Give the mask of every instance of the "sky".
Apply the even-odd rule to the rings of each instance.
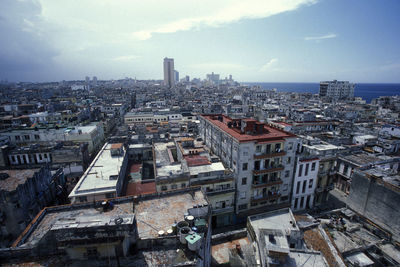
[[[219,73],[222,78],[231,74],[235,80],[242,82],[316,82],[335,79],[363,83],[400,83],[400,1],[396,0],[223,0],[139,0],[0,0],[0,80],[40,82],[44,81],[83,80],[85,76],[97,76],[100,80],[130,77],[140,79],[163,79],[163,57],[174,58],[176,70],[183,76],[205,78],[207,73]]]

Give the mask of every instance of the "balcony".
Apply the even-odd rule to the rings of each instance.
[[[228,188],[224,188],[205,190],[205,194],[208,196],[212,196],[220,194],[234,193],[235,192],[235,188],[234,187],[230,187]]]
[[[265,194],[260,196],[252,197],[251,196],[251,201],[253,202],[266,201],[273,200],[277,199],[281,197],[281,194],[279,193],[273,193],[271,194]]]
[[[213,206],[212,210],[212,214],[215,215],[226,213],[234,212],[234,206],[227,206],[229,207],[219,208],[214,208]]]
[[[272,180],[265,182],[261,182],[257,181],[253,182],[252,187],[255,188],[263,187],[272,186],[280,184],[284,183],[283,182],[283,181],[279,179],[274,179],[276,180]]]
[[[276,166],[271,166],[268,168],[258,170],[254,169],[253,172],[253,174],[257,175],[271,172],[280,171],[284,170],[284,166],[281,164],[280,164]]]
[[[225,175],[220,175],[215,177],[209,178],[203,179],[205,178],[197,178],[191,177],[190,180],[191,180],[190,183],[191,186],[199,186],[209,184],[211,184],[223,182],[227,182],[234,181],[234,178],[232,174],[223,174]]]
[[[261,152],[257,153],[254,155],[254,159],[261,159],[277,157],[286,155],[286,153],[287,152],[278,150],[278,151],[265,152]]]

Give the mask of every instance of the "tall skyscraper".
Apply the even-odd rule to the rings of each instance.
[[[169,87],[173,87],[175,83],[174,63],[174,59],[170,58],[164,58],[164,84]]]
[[[354,98],[354,89],[355,85],[354,83],[350,83],[347,81],[340,81],[334,80],[332,81],[324,81],[320,82],[319,96],[322,97],[328,97],[334,99],[343,99]]]
[[[97,77],[95,76],[93,76],[93,84],[92,82],[93,86],[97,86]]]
[[[179,73],[176,69],[174,72],[175,77],[174,78],[176,83],[180,82],[179,81]]]

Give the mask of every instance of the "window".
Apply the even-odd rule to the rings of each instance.
[[[26,140],[30,140],[30,136],[28,135],[24,135],[24,139]]]
[[[304,180],[303,182],[302,193],[305,193],[306,185],[307,184],[307,180]]]
[[[246,192],[240,192],[239,196],[241,200],[242,199],[245,199],[246,197]]]
[[[167,189],[167,185],[166,187],[165,185],[161,187],[162,192],[163,191],[166,191]]]
[[[256,152],[261,152],[261,147],[262,146],[258,145],[256,147]]]
[[[294,204],[294,209],[297,209],[298,202],[298,198],[296,198]]]
[[[302,182],[298,181],[297,183],[296,190],[296,194],[299,194],[300,187],[300,183]]]
[[[186,186],[185,182],[184,184],[183,182],[181,185],[181,188],[185,188]]]
[[[238,208],[240,210],[248,209],[247,208],[247,204],[241,204],[243,205],[239,205]]]
[[[308,174],[309,168],[309,163],[307,163],[305,169],[305,176],[309,175]]]
[[[256,170],[260,170],[260,161],[255,161],[254,164],[254,169]]]
[[[302,175],[303,165],[302,163],[299,167],[299,171],[298,176],[301,177]]]
[[[271,144],[268,144],[266,147],[266,153],[270,153],[271,151]]]
[[[302,208],[304,203],[304,197],[301,197],[300,203],[300,207],[298,208]]]
[[[242,183],[240,184],[245,185],[247,184],[247,178],[245,177],[246,178],[242,178]]]
[[[312,188],[313,184],[313,179],[310,179],[309,182],[309,188]]]
[[[287,160],[287,164],[290,164],[291,162],[291,157],[288,157]]]
[[[242,168],[243,172],[244,171],[248,170],[248,163],[243,163]]]
[[[35,140],[39,140],[40,139],[40,135],[35,134],[34,136]]]
[[[293,144],[294,143],[290,142],[288,144],[288,150],[292,150],[293,146]]]
[[[39,156],[39,160],[40,160],[44,159],[42,158],[42,154],[38,154]]]
[[[15,140],[19,140],[17,141],[21,140],[21,137],[20,136],[15,136]]]
[[[171,189],[177,189],[177,184],[173,184],[172,186],[171,184]]]
[[[248,151],[244,151],[243,154],[243,156],[248,156]]]
[[[283,187],[284,188],[281,190],[286,191],[288,190],[288,184],[284,184]]]
[[[288,178],[290,174],[290,171],[285,171],[285,177]]]
[[[79,202],[87,202],[87,197],[86,196],[82,196],[78,198],[79,200]]]
[[[281,144],[279,143],[275,145],[275,152],[279,153],[280,151],[281,153]]]
[[[314,171],[316,167],[316,163],[314,161],[311,166],[311,171]]]
[[[92,248],[87,248],[86,250],[86,254],[88,258],[96,257],[98,252],[97,253],[97,248],[95,247],[90,247]]]

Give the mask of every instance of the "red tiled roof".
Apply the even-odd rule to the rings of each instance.
[[[126,193],[127,196],[132,195],[134,196],[146,194],[151,194],[156,193],[156,186],[155,182],[149,182],[145,183],[139,182],[136,182],[132,183],[128,183]]]
[[[217,115],[211,114],[213,115],[201,115],[202,117],[210,122],[222,130],[227,133],[240,142],[247,142],[256,141],[260,142],[274,140],[282,140],[286,138],[293,137],[297,137],[294,134],[265,125],[263,126],[265,133],[250,135],[252,134],[241,133],[239,129],[233,127],[229,128],[227,124],[230,122],[237,121],[238,123],[241,119],[236,119],[234,120],[224,115]],[[256,122],[255,120],[251,119],[245,119],[246,122]],[[218,118],[219,116],[222,117],[222,121],[212,118]]]
[[[191,155],[189,156],[185,156],[184,159],[186,160],[189,167],[196,166],[206,165],[210,164],[210,163],[207,157],[198,155]]]

